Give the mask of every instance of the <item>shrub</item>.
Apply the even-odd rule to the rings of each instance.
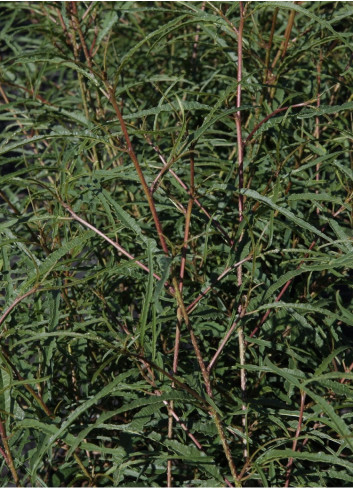
[[[1,470],[3,485],[40,486],[351,486],[353,481],[352,439],[352,261],[352,83],[351,2],[4,2],[1,6],[1,71],[2,123],[0,213],[2,285],[0,399]]]

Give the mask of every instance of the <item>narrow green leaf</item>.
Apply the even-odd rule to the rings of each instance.
[[[353,109],[353,102],[347,102],[347,103],[337,106],[327,106],[321,105],[316,109],[308,109],[302,110],[298,116],[299,119],[314,117],[326,114],[335,114],[341,111],[349,110],[349,111]]]
[[[282,215],[286,216],[293,225],[297,225],[302,228],[308,230],[324,239],[329,242],[332,242],[332,239],[327,236],[319,230],[313,226],[297,216],[287,209],[279,206],[276,204],[269,198],[260,194],[256,191],[249,189],[241,189],[240,193],[248,197],[250,197],[260,202],[262,202],[281,213]]]
[[[311,453],[307,451],[302,452],[296,451],[289,449],[282,450],[276,449],[269,449],[265,454],[261,455],[257,461],[257,463],[268,463],[273,460],[279,460],[291,458],[299,460],[306,460],[311,462],[315,462],[319,464],[328,464],[329,467],[341,466],[347,468],[345,469],[353,470],[353,463],[348,460],[344,458],[333,455],[329,455],[320,451],[316,453]]]

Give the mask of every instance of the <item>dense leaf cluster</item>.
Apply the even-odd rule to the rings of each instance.
[[[351,486],[353,482],[353,395],[352,190],[352,2],[79,2],[5,2],[0,5],[0,87],[1,109],[0,210],[1,327],[0,338],[0,479],[4,486],[14,482],[23,486],[166,486],[167,480],[175,486]]]

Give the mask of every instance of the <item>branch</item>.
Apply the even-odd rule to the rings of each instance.
[[[162,230],[159,218],[157,213],[152,195],[149,189],[139,163],[131,143],[125,122],[118,106],[113,89],[109,83],[105,81],[105,85],[108,91],[109,99],[112,104],[119,121],[126,143],[127,147],[127,151],[134,165],[144,192],[146,196],[150,209],[152,215],[155,223],[156,228],[159,238],[161,246],[166,255],[169,256],[169,252],[166,243]]]
[[[230,267],[226,268],[217,278],[214,282],[203,291],[200,294],[188,307],[187,305],[187,311],[188,313],[192,312],[195,308],[197,304],[212,288],[230,272],[240,266],[245,262],[250,260],[253,255],[252,251],[248,256],[238,262]]]
[[[92,230],[108,242],[121,253],[127,257],[132,260],[141,268],[150,274],[150,270],[148,267],[138,260],[137,260],[123,248],[118,244],[112,240],[106,235],[102,232],[86,221],[80,217],[73,211],[69,205],[64,202],[60,200],[61,205],[72,215],[72,217],[86,227]],[[173,295],[174,289],[165,281],[165,286],[169,288],[169,290]],[[161,277],[153,272],[153,277],[160,281]]]

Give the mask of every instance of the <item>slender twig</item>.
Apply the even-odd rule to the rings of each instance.
[[[224,337],[219,346],[217,350],[209,364],[207,368],[208,372],[211,372],[217,361],[219,356],[223,350],[225,346],[232,334],[235,329],[236,329],[237,325],[237,321],[234,321],[231,327]]]
[[[189,233],[191,217],[193,202],[193,201],[192,197],[189,201],[186,216],[185,222],[184,239],[182,251],[181,263],[180,270],[180,277],[179,288],[180,292],[182,292],[184,280],[185,266],[186,264],[187,246],[188,241],[189,237]]]
[[[272,309],[268,309],[264,315],[256,326],[251,333],[249,337],[253,337],[258,331],[265,322],[271,313]],[[278,302],[282,297],[292,282],[293,278],[287,281],[284,285],[280,292],[275,299],[275,302]],[[313,240],[308,249],[308,251],[297,267],[298,270],[309,256],[309,252],[313,249],[317,242],[317,239]],[[334,218],[341,213],[345,208],[343,204],[336,212],[332,214]],[[327,222],[321,229],[321,232],[324,232],[328,224]]]
[[[137,173],[144,192],[146,196],[152,216],[154,220],[156,229],[158,234],[161,246],[166,255],[170,255],[168,249],[157,212],[155,206],[153,198],[144,176],[130,140],[126,125],[118,105],[115,95],[113,87],[105,80],[105,86],[106,86],[110,101],[118,118],[126,143],[127,147],[127,151],[133,163]]]
[[[194,148],[192,148],[190,158],[190,197],[186,213],[185,222],[184,237],[181,260],[179,278],[179,291],[182,296],[183,290],[184,278],[188,243],[192,209],[194,200]],[[177,321],[174,345],[173,368],[173,373],[176,374],[178,369],[178,363],[180,347],[181,332],[179,319]],[[192,57],[193,75],[195,77],[196,72],[197,50],[199,38],[200,25],[197,25]],[[172,460],[168,460],[167,471],[167,483],[168,487],[172,487]],[[171,165],[167,164],[162,157],[162,160],[164,167],[157,178],[153,183],[153,190],[162,174],[170,169]],[[173,418],[169,413],[168,437],[171,439],[173,434]],[[170,402],[169,411],[171,414],[173,407],[173,402]],[[177,317],[179,317],[181,312],[178,305]],[[205,10],[205,0],[202,5],[202,10]],[[159,152],[160,157],[162,156]]]
[[[173,433],[173,417],[171,413],[172,408],[173,409],[174,405],[173,401],[171,401],[167,403],[168,415],[168,439],[172,439]],[[168,459],[167,462],[167,487],[172,487],[172,479],[173,481],[172,472],[172,459]]]
[[[320,91],[321,83],[321,71],[323,58],[322,53],[322,49],[320,49],[320,53],[319,60],[317,66],[317,93],[321,92]],[[317,144],[319,144],[320,132],[320,120],[319,116],[315,116],[315,125],[314,136],[317,141]],[[319,182],[320,178],[320,167],[321,165],[319,161],[316,166],[316,181]],[[320,99],[318,96],[317,103],[317,108],[321,107],[320,106]],[[320,210],[318,206],[315,213],[320,214]],[[317,188],[316,193],[320,192]]]
[[[158,174],[155,178],[150,187],[150,193],[153,194],[158,188],[162,180],[162,178],[166,172],[170,170],[172,166],[176,161],[176,159],[172,158],[169,162],[163,161],[164,166],[162,168]]]
[[[201,444],[200,443],[181,420],[179,416],[177,415],[173,409],[170,409],[171,413],[174,418],[180,425],[185,432],[193,442],[198,449],[203,451],[203,448]],[[164,400],[163,403],[167,406],[168,406],[168,402]]]
[[[240,266],[245,262],[250,260],[253,255],[252,251],[248,256],[231,266],[226,268],[217,278],[212,284],[202,291],[196,299],[188,306],[187,307],[187,312],[190,313],[194,310],[199,301],[204,298],[209,291],[219,282],[230,272]]]
[[[71,2],[66,3],[66,8],[70,16],[71,32],[71,36],[70,36],[73,53],[76,62],[79,62],[79,47],[76,41],[77,21],[75,16],[73,12],[75,2]],[[84,79],[82,73],[79,71],[77,71],[78,80],[80,88],[82,102],[86,118],[89,119],[89,112],[86,97],[88,93],[86,89]]]
[[[179,289],[181,295],[183,291],[184,276],[186,259],[187,245],[189,233],[192,207],[193,201],[191,198],[189,201],[185,222],[184,239],[182,254],[179,279]],[[176,327],[176,331],[174,345],[173,371],[175,375],[178,367],[178,362],[180,346],[180,340],[181,334],[179,321],[177,321]]]
[[[213,395],[209,373],[206,368],[197,340],[190,322],[188,314],[178,287],[178,283],[175,277],[173,283],[176,297],[178,304],[178,312],[180,311],[181,315],[178,319],[180,323],[182,319],[187,327],[195,353],[204,381],[206,391],[208,396],[212,399]],[[215,422],[216,427],[221,440],[224,452],[227,459],[230,470],[236,485],[239,486],[238,478],[236,469],[224,431],[220,417],[218,413],[213,406],[210,406],[210,412]]]
[[[296,451],[298,439],[299,436],[301,431],[304,411],[306,395],[305,391],[301,391],[301,400],[299,418],[294,440],[293,439],[292,451]],[[287,469],[285,487],[289,487],[291,473],[292,471],[293,461],[294,461],[293,457],[290,457],[286,467]]]
[[[234,242],[229,236],[228,234],[216,219],[212,218],[210,214],[194,195],[194,203],[196,204],[212,223],[221,233],[225,238],[232,247]],[[191,190],[169,166],[168,171],[184,190],[191,196],[193,195],[192,188]],[[158,146],[153,144],[151,140],[147,135],[145,137],[147,141],[157,153],[164,166],[167,166],[167,163]]]
[[[192,197],[189,200],[185,223],[184,238],[180,268],[179,289],[181,295],[183,291],[184,276],[186,259],[188,236],[189,236],[190,223],[193,201]],[[174,346],[173,369],[173,373],[176,374],[178,369],[178,363],[180,347],[180,341],[181,335],[180,322],[177,320]],[[172,461],[168,459],[167,476],[167,481],[168,487],[171,487],[171,483],[172,479],[171,473]],[[169,419],[168,430],[168,437],[172,438],[173,419],[170,415]],[[173,402],[170,403],[170,408],[173,408]],[[178,317],[180,314],[180,310],[178,310],[177,315]],[[193,164],[191,172],[193,174]],[[193,176],[191,178],[193,181]]]
[[[353,369],[353,361],[350,366],[346,368],[345,369],[345,373],[350,373]],[[344,383],[348,380],[347,379],[343,377],[344,378],[340,379],[340,383]]]
[[[178,385],[180,388],[184,388],[198,400],[202,400],[202,406],[206,401],[199,397],[197,393],[189,388],[184,384],[179,381],[173,376],[156,365],[150,361],[138,354],[131,354],[127,351],[126,354],[139,359],[148,369],[153,368],[157,369],[158,371],[169,378],[172,382],[172,386]],[[176,413],[174,409],[169,402],[163,399],[163,403],[168,409],[168,413],[179,423],[181,427],[189,437],[198,449],[207,455],[203,448],[201,444],[196,438],[188,429]],[[144,377],[154,388],[156,388],[156,384],[153,378]],[[229,487],[233,487],[233,485],[229,482],[227,478],[223,478]],[[156,389],[155,392],[156,395],[160,395],[163,393]],[[171,480],[168,475],[168,483],[171,484]],[[171,468],[167,473],[171,475]],[[202,409],[208,410],[205,405]]]
[[[266,52],[265,65],[265,70],[263,80],[264,83],[268,83],[268,79],[269,67],[271,48],[272,49],[274,33],[277,19],[278,11],[278,6],[274,11],[273,17],[272,20],[271,30],[269,38],[268,45]]]
[[[305,102],[304,102],[297,104],[290,105],[285,107],[277,108],[276,110],[269,114],[257,124],[247,137],[244,143],[244,147],[245,146],[250,143],[253,136],[263,124],[273,117],[279,113],[289,109],[297,108],[306,106],[311,104],[316,101],[317,101],[317,98],[320,98],[321,94],[317,97],[313,98]]]
[[[206,399],[205,399],[194,390],[185,383],[179,380],[178,378],[167,371],[160,367],[154,362],[148,359],[140,354],[131,352],[125,349],[122,350],[119,348],[121,352],[129,357],[135,358],[140,360],[144,362],[167,378],[173,383],[183,390],[187,392],[198,401],[199,401],[202,408],[205,412],[209,412],[210,406]]]
[[[288,20],[285,33],[284,38],[272,63],[272,69],[274,68],[277,62],[280,57],[283,59],[286,53],[288,46],[290,36],[294,23],[295,14],[296,14],[295,10],[291,10]]]
[[[35,286],[25,293],[17,297],[14,301],[4,312],[0,318],[0,326],[6,318],[15,307],[20,302],[25,298],[37,291],[39,286],[35,284]]]
[[[86,227],[92,230],[108,242],[122,254],[132,260],[141,268],[150,274],[150,271],[148,267],[138,260],[135,259],[132,255],[102,232],[86,221],[75,213],[69,205],[62,201],[60,201],[61,205],[70,213],[72,217]],[[157,280],[161,280],[161,277],[153,272],[153,277],[157,279]],[[165,284],[169,289],[172,294],[173,290],[167,282]]]
[[[91,56],[87,47],[84,36],[83,35],[80,23],[78,17],[77,7],[76,2],[72,1],[71,4],[72,11],[73,15],[72,16],[75,27],[76,31],[77,30],[84,53],[87,63],[90,68],[92,68],[92,63]],[[88,11],[86,11],[85,15],[87,15]]]
[[[239,2],[240,14],[240,18],[238,32],[238,55],[237,84],[237,93],[236,102],[237,110],[235,119],[236,123],[237,140],[238,158],[238,166],[239,188],[240,191],[243,187],[244,180],[243,171],[243,153],[244,149],[243,145],[242,134],[241,111],[238,109],[241,107],[242,81],[243,54],[242,43],[242,38],[244,23],[244,15],[243,2]],[[239,222],[243,221],[243,210],[244,196],[239,192],[238,206],[239,214]]]
[[[244,367],[246,360],[245,354],[246,352],[246,343],[244,339],[244,331],[241,322],[238,328],[239,353],[240,373],[240,383],[242,402],[242,410],[244,413],[242,417],[242,424],[244,436],[243,439],[243,455],[245,462],[248,458],[249,452],[248,453],[247,428],[247,407],[246,403],[247,397],[247,392],[246,371]],[[245,306],[241,306],[240,319],[244,316],[245,312]]]
[[[44,104],[50,106],[55,107],[52,103],[45,99],[44,97],[37,93],[35,91],[33,88],[27,88],[7,80],[1,80],[0,88],[0,92],[5,101],[7,99],[6,103],[10,103],[9,102],[6,96],[6,95],[1,86],[1,84],[22,90],[29,94],[32,97]],[[18,120],[14,111],[10,109],[7,110],[11,111],[22,130],[23,128],[23,124],[22,126],[19,120]]]
[[[20,487],[19,477],[18,476],[14,463],[10,448],[8,443],[8,439],[6,433],[6,429],[4,424],[1,418],[0,419],[0,435],[2,443],[4,447],[5,453],[1,450],[4,456],[8,466],[11,472],[14,482],[18,488],[19,487]]]
[[[221,9],[216,7],[214,4],[214,2],[207,2],[223,19],[230,27],[236,35],[238,35],[238,31],[237,29],[234,25],[222,11]]]
[[[191,340],[200,368],[202,375],[204,379],[206,391],[209,396],[212,397],[212,392],[210,380],[201,352],[199,348],[197,339],[195,335],[192,327],[190,323],[189,316],[180,292],[179,289],[179,285],[176,279],[177,278],[173,278],[173,284],[175,292],[175,296],[178,304],[178,320],[180,324],[184,320],[190,335]]]
[[[2,448],[0,446],[0,453],[4,458],[7,463],[7,459],[6,454]]]
[[[243,222],[244,198],[241,191],[244,186],[244,171],[243,167],[244,153],[244,146],[242,136],[242,124],[240,106],[241,108],[242,88],[243,51],[244,6],[240,0],[239,5],[240,17],[238,31],[238,57],[237,80],[237,93],[236,104],[237,108],[236,117],[237,149],[238,157],[238,186],[239,190],[238,203],[239,223]],[[238,326],[239,356],[239,362],[242,367],[245,363],[245,355],[246,345],[244,341],[244,334],[241,322]],[[242,401],[242,410],[246,412],[246,406],[245,402],[246,394],[246,372],[241,366],[240,370]],[[240,264],[237,269],[238,287],[242,287],[242,265]],[[243,452],[245,461],[248,457],[247,442],[244,436],[244,447]],[[245,313],[245,309],[240,301],[239,308],[239,317],[242,318]],[[246,431],[246,415],[242,415],[242,423],[244,434]],[[243,232],[239,238],[239,244],[243,237]]]

